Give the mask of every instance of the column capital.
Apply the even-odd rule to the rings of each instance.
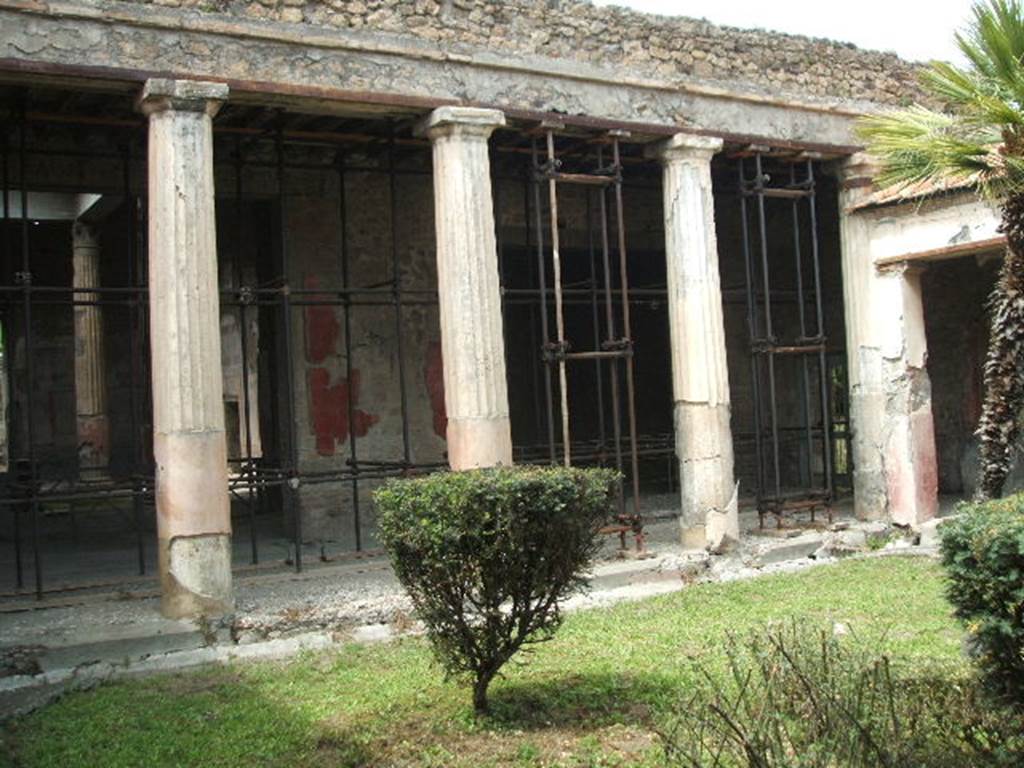
[[[433,140],[445,137],[456,137],[486,140],[496,128],[505,126],[506,122],[504,114],[501,110],[470,107],[442,106],[434,110],[419,122],[415,129],[415,135],[425,136]]]
[[[877,158],[865,152],[858,152],[839,161],[836,166],[836,174],[842,201],[840,207],[841,214],[848,214],[855,211],[866,203],[878,189],[875,179],[880,170],[880,164]]]
[[[870,187],[874,186],[874,180],[880,169],[880,164],[877,158],[865,152],[858,152],[840,160],[837,164],[837,175],[842,189],[846,190],[864,187]]]
[[[682,133],[677,133],[667,139],[648,146],[644,152],[647,157],[660,160],[664,163],[675,161],[692,160],[710,162],[712,156],[722,149],[723,143],[722,138]]]
[[[159,78],[151,78],[146,81],[136,101],[137,110],[148,116],[155,113],[171,110],[204,113],[210,117],[214,116],[228,97],[229,89],[226,84],[206,81],[178,80]]]
[[[79,219],[72,224],[73,247],[77,249],[80,248],[99,248],[99,235],[98,228],[91,224]]]

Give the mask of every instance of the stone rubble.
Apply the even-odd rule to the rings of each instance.
[[[584,0],[306,0],[128,0],[138,4],[180,8],[204,14],[218,14],[257,20],[409,36],[438,46],[454,54],[485,50],[499,56],[542,56],[610,67],[624,67],[654,79],[741,83],[756,91],[786,92],[807,98],[864,100],[900,106],[922,98],[917,82],[918,66],[898,58],[895,54],[861,50],[850,44],[762,30],[718,26],[701,19],[650,15],[618,7],[597,7]]]

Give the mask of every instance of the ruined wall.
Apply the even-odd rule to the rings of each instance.
[[[392,188],[389,175],[373,171],[349,171],[345,178],[346,214],[350,285],[376,288],[378,294],[356,296],[351,311],[352,374],[347,378],[343,309],[339,306],[308,306],[295,309],[292,343],[299,466],[304,473],[345,469],[350,453],[349,436],[355,434],[359,459],[370,462],[401,462],[404,456],[400,375],[404,372],[410,456],[412,463],[443,463],[445,459],[443,396],[441,369],[431,177],[424,173],[398,175]],[[285,225],[292,286],[325,292],[303,297],[308,300],[332,297],[331,288],[341,288],[341,224],[337,173],[288,172]],[[355,546],[350,483],[305,484],[300,491],[305,538],[324,539],[348,548]],[[362,545],[374,546],[375,519],[370,493],[379,481],[360,481]],[[393,248],[404,293],[400,325],[389,292],[394,277]],[[422,152],[418,164],[429,163],[429,154]],[[355,413],[351,424],[348,413],[350,399]],[[404,371],[399,368],[399,347],[404,359]],[[368,166],[384,162],[365,159]],[[360,157],[349,158],[358,166]]]
[[[412,36],[455,52],[485,49],[503,55],[537,55],[611,67],[625,67],[646,76],[741,84],[751,89],[830,99],[852,99],[899,105],[918,96],[914,66],[892,54],[859,50],[852,45],[799,36],[718,26],[697,19],[649,15],[617,7],[599,8],[579,0],[217,0],[131,0],[138,3],[187,8],[202,13],[224,13],[247,18]]]
[[[932,406],[932,388],[928,371],[929,343],[943,343],[926,339],[920,264],[890,263],[895,259],[932,250],[989,240],[996,235],[999,219],[995,210],[968,191],[886,206],[870,206],[871,187],[854,184],[843,191],[843,260],[857,513],[864,517],[886,517],[909,524],[918,524],[934,513],[939,480]],[[871,168],[858,155],[846,167],[851,179],[870,179]],[[889,260],[889,266],[880,270],[878,261]]]

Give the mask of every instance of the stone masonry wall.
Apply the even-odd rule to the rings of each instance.
[[[243,18],[411,36],[456,53],[482,50],[515,56],[541,56],[609,67],[622,67],[654,80],[739,84],[744,90],[791,94],[806,99],[871,101],[889,105],[909,103],[920,96],[916,83],[917,66],[888,53],[861,50],[850,44],[779,33],[717,26],[703,20],[650,15],[616,7],[599,8],[582,0],[251,0],[127,0],[136,4],[180,7],[204,14],[223,14]]]

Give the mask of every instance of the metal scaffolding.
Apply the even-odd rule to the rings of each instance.
[[[643,551],[644,543],[639,464],[641,453],[637,431],[635,400],[635,378],[623,195],[623,168],[619,143],[626,133],[614,130],[594,139],[578,140],[570,152],[558,157],[556,135],[564,126],[547,123],[536,129],[531,145],[530,185],[532,192],[532,232],[536,256],[536,289],[505,290],[503,295],[536,298],[540,326],[540,340],[535,358],[545,366],[539,376],[543,382],[548,461],[569,466],[576,460],[606,463],[608,447],[605,419],[604,368],[606,364],[612,428],[611,446],[615,468],[632,483],[629,513],[621,481],[618,487],[616,520],[604,531],[619,534],[624,549],[626,533],[633,532],[637,551]],[[560,185],[580,186],[585,188],[590,285],[583,289],[568,289],[564,286],[558,207]],[[595,445],[574,443],[570,427],[570,405],[567,366],[574,362],[593,363],[599,435]],[[567,336],[564,312],[567,298],[590,304],[593,349],[577,350]],[[594,242],[595,226],[600,240],[600,284]],[[557,374],[557,410],[560,430],[556,430],[556,403],[552,377]],[[648,449],[648,455],[665,455],[665,447]],[[629,437],[624,442],[622,425],[624,409]],[[555,335],[552,339],[549,313],[553,307]],[[604,328],[599,319],[602,296],[604,312]],[[627,476],[623,442],[630,462]],[[596,197],[598,213],[596,223],[592,212]],[[548,289],[549,264],[553,287]],[[617,262],[617,273],[613,271],[613,257]],[[545,228],[549,236],[549,245],[545,243]],[[556,441],[556,431],[560,431],[561,442]],[[625,384],[625,399],[619,390]]]
[[[834,495],[832,444],[832,412],[829,401],[828,341],[824,319],[815,188],[815,161],[810,157],[767,158],[757,149],[738,159],[737,168],[742,234],[753,403],[755,453],[757,466],[756,502],[762,528],[766,514],[773,514],[780,523],[785,514],[808,510],[813,521],[817,509],[823,508],[831,520]],[[779,414],[778,366],[783,358],[797,359],[799,366],[800,431],[807,459],[798,479],[782,467],[781,438],[786,431]],[[789,339],[781,336],[778,320],[779,291],[774,287],[772,254],[783,255],[789,251],[797,316],[795,331]],[[770,225],[765,211],[771,202],[777,219],[789,214],[790,231],[788,244]],[[811,465],[820,461],[820,484],[816,482]]]
[[[382,480],[445,468],[440,455],[421,455],[412,434],[415,365],[406,335],[412,314],[438,305],[436,286],[417,284],[403,262],[401,179],[431,176],[429,143],[409,137],[410,120],[306,115],[247,105],[226,105],[213,124],[220,219],[221,314],[238,320],[241,386],[236,406],[244,427],[228,468],[237,568],[304,568],[310,560],[310,537],[303,527],[304,490],[330,487],[318,502],[331,508],[343,546],[319,540],[320,560],[374,553],[368,490]],[[145,128],[125,97],[64,94],[71,106],[47,111],[32,106],[28,89],[0,104],[0,308],[11,403],[10,472],[0,472],[0,506],[13,550],[13,597],[86,586],[101,587],[153,573],[155,566],[146,229]],[[496,211],[523,212],[511,245],[499,230],[498,244],[507,353],[528,349],[530,355],[507,365],[511,395],[532,401],[512,422],[516,462],[611,465],[622,474],[616,516],[605,530],[644,548],[641,491],[653,471],[672,489],[677,471],[670,401],[654,403],[660,388],[637,373],[634,327],[668,341],[665,277],[656,270],[633,286],[647,254],[627,244],[624,193],[652,178],[636,172],[640,153],[622,131],[566,131],[552,122],[492,142]],[[815,163],[810,159],[782,162],[753,153],[737,161],[746,281],[743,291],[725,293],[724,302],[747,306],[755,405],[752,439],[758,462],[757,504],[761,514],[830,507],[834,492],[832,427],[815,205]],[[117,403],[118,462],[92,478],[70,457],[52,461],[58,450],[40,444],[40,399],[55,396],[37,381],[46,313],[65,323],[76,307],[94,306],[118,314],[108,333],[115,347],[122,401]],[[351,391],[343,404],[349,429],[329,461],[310,462],[301,449],[304,314],[319,307],[335,314],[341,342],[335,374],[352,384],[367,344],[363,311],[378,313],[371,323],[393,338],[384,353],[394,368],[394,439],[370,445],[357,433],[357,402]],[[99,160],[120,170],[105,176],[103,192],[118,198],[118,255],[97,285],[70,285],[47,273],[28,199],[38,191],[93,192],[88,183],[53,170]],[[117,533],[132,543],[130,558],[121,553],[119,580],[98,577],[71,585],[59,577],[56,559],[70,555],[49,545],[55,519],[103,507],[124,520]],[[337,227],[330,284],[302,285],[289,225],[289,199],[307,171],[319,174],[338,213],[322,226]],[[777,232],[766,222],[766,205],[786,205],[793,227],[785,246],[795,267],[794,290],[779,291],[768,271]],[[799,360],[802,422],[797,429],[781,422],[777,409],[777,359]],[[822,483],[788,483],[779,454],[787,435],[798,435],[823,470]],[[371,249],[386,279],[362,273],[357,236],[368,215],[380,233]],[[122,115],[75,122],[75,114],[95,99],[123,99]],[[372,210],[351,194],[354,176],[379,179],[382,204]],[[799,308],[795,338],[781,340],[773,311],[781,301]],[[574,210],[575,242],[560,228],[559,207]],[[56,145],[46,133],[54,125],[64,132]],[[508,315],[525,318],[521,336]],[[249,247],[261,237],[259,262]],[[572,392],[573,383],[585,386],[585,399]]]

